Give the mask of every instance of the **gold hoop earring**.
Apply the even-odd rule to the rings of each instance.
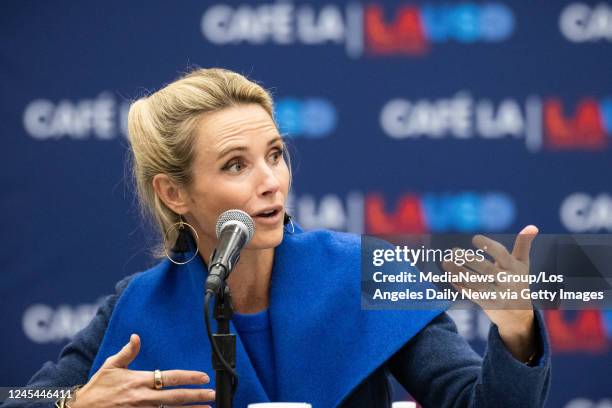
[[[193,226],[183,220],[181,215],[179,217],[179,222],[173,224],[165,231],[164,238],[164,251],[167,258],[175,264],[180,265],[186,264],[194,259],[197,255],[199,251],[199,238],[197,232]],[[168,250],[168,236],[173,230],[177,230],[178,232],[174,245],[170,251],[174,253],[182,254],[182,256],[186,256],[183,254],[189,253],[190,248],[189,243],[190,238],[187,232],[187,228],[191,230],[192,236],[191,238],[195,241],[196,248],[193,254],[189,259],[181,261],[173,259]]]

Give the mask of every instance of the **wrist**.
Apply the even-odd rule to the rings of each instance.
[[[78,385],[71,388],[67,396],[59,399],[55,402],[55,406],[59,408],[78,408],[76,401],[76,395],[84,385]]]
[[[535,318],[533,310],[515,310],[513,311],[509,311],[502,321],[497,322],[499,332],[502,337],[512,340],[518,340],[526,338],[532,334],[534,325]]]
[[[530,363],[535,357],[536,352],[535,331],[535,319],[533,309],[515,316],[512,321],[502,325],[498,325],[499,334],[508,351],[518,360],[525,363]]]

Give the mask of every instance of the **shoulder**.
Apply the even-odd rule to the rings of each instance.
[[[169,269],[169,262],[165,260],[162,260],[148,269],[133,274],[125,277],[115,285],[116,294],[121,295],[129,290],[136,285],[145,287],[150,286],[159,281],[160,277]]]
[[[299,244],[314,249],[318,249],[330,251],[347,252],[352,252],[359,251],[361,246],[361,237],[356,234],[335,231],[322,229],[297,233],[291,237]]]
[[[361,235],[350,233],[322,229],[304,232],[302,231],[291,236],[290,240],[296,244],[301,249],[323,254],[328,255],[337,255],[343,257],[351,256],[358,257],[362,255],[369,254],[378,249],[390,249],[394,247],[390,242],[375,236]]]
[[[162,260],[148,269],[134,273],[123,278],[115,284],[115,293],[112,297],[113,301],[112,304],[104,305],[109,316],[113,316],[117,314],[117,310],[125,306],[126,302],[139,304],[154,295],[164,284],[164,279],[167,275],[166,272],[170,269],[165,260]]]

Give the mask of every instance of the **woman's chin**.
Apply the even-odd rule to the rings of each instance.
[[[283,228],[279,228],[278,230],[256,233],[252,240],[246,248],[253,250],[258,250],[274,248],[278,246],[282,241],[284,232]]]

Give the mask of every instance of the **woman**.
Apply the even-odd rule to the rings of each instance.
[[[388,407],[390,392],[387,376],[392,373],[424,407],[543,406],[550,382],[549,348],[541,316],[531,310],[486,310],[493,322],[486,354],[482,360],[457,333],[453,322],[442,310],[387,312],[370,312],[359,310],[360,237],[327,231],[305,232],[288,220],[285,204],[292,180],[285,147],[273,118],[273,100],[263,88],[238,74],[223,69],[197,69],[131,106],[128,119],[129,138],[133,155],[133,169],[141,204],[156,224],[167,251],[189,232],[198,249],[187,253],[184,265],[166,259],[150,270],[127,278],[117,285],[117,294],[108,298],[91,323],[63,350],[57,363],[47,363],[31,380],[28,386],[82,386],[68,403],[71,408],[176,406],[214,401],[210,346],[202,323],[202,295],[207,257],[216,246],[215,223],[220,214],[229,209],[241,209],[253,217],[256,232],[228,280],[236,313],[231,328],[238,333],[236,370],[241,378],[233,406],[263,401],[307,401],[315,407]],[[519,234],[512,255],[498,245],[492,253],[499,265],[518,274],[528,272],[529,248],[537,229],[529,226]]]

